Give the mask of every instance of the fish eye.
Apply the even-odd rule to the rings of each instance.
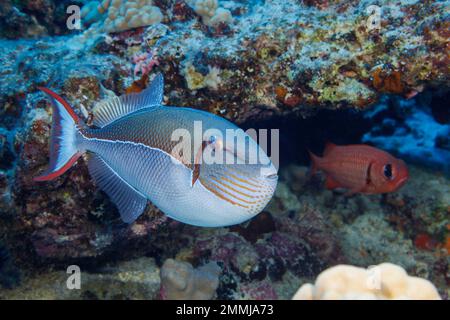
[[[390,164],[386,164],[383,168],[383,172],[384,176],[390,180],[393,178],[392,165]]]
[[[208,144],[212,149],[213,154],[215,154],[217,139],[218,138],[214,135],[212,135],[208,138],[207,142],[207,146]]]
[[[216,135],[211,135],[206,141],[206,146],[210,146],[208,147],[212,149],[211,150],[212,155],[215,155],[216,151],[216,149],[222,149],[223,145],[223,143],[221,137],[217,137]]]

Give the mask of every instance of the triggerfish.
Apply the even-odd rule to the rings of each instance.
[[[339,146],[329,143],[326,146],[322,157],[318,157],[310,152],[312,163],[311,173],[313,174],[317,171],[323,171],[326,175],[326,187],[329,189],[343,188],[348,190],[347,195],[356,193],[371,194],[377,194],[393,192],[402,187],[408,179],[408,170],[404,161],[396,158],[384,151],[367,145],[355,145]]]
[[[182,107],[170,107],[162,104],[164,83],[162,75],[158,74],[147,89],[140,92],[113,98],[100,103],[93,116],[93,126],[88,126],[82,121],[65,100],[47,88],[38,88],[49,95],[53,103],[53,115],[50,145],[50,162],[48,170],[34,180],[41,181],[51,180],[61,175],[71,167],[83,153],[87,153],[89,172],[94,181],[114,202],[124,222],[131,223],[141,215],[149,200],[171,218],[192,225],[212,227],[225,226],[241,223],[261,212],[273,195],[278,181],[277,169],[268,156],[252,137],[227,120],[208,112]],[[224,140],[229,132],[236,132],[234,138],[245,143],[233,145]],[[201,124],[200,143],[192,143],[190,138]],[[217,153],[226,156],[226,161],[217,161],[220,157],[212,158]],[[206,153],[213,160],[201,161]],[[249,158],[257,153],[257,161]]]

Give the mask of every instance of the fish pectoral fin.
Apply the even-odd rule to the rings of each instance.
[[[91,175],[97,185],[109,196],[111,200],[117,207],[122,219],[125,223],[133,223],[143,212],[147,203],[147,198],[141,193],[134,188],[119,176],[102,158],[95,154],[91,154],[88,163],[88,168]]]
[[[328,175],[326,179],[326,181],[325,185],[328,190],[332,190],[340,187],[340,184],[333,178],[329,175]]]
[[[193,187],[196,181],[199,179],[200,175],[200,174],[202,159],[203,152],[208,145],[209,143],[205,141],[203,141],[201,146],[197,152],[195,156],[193,170],[192,176],[191,187]]]
[[[159,106],[162,105],[164,85],[164,79],[161,73],[158,73],[150,85],[146,89],[139,93],[133,93],[112,98],[103,102],[101,102],[94,107],[93,114],[93,124],[98,127],[103,127],[124,116],[140,109],[141,109]]]
[[[200,164],[194,164],[194,169],[192,175],[191,187],[195,187],[194,186],[199,177],[200,173]]]

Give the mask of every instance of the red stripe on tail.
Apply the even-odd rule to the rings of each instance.
[[[80,120],[78,116],[67,102],[63,99],[57,94],[51,90],[47,88],[43,87],[38,87],[38,89],[46,93],[63,105],[66,110],[75,122],[77,124],[78,124]]]
[[[83,153],[75,153],[70,159],[64,166],[57,170],[40,176],[36,177],[33,178],[34,181],[47,181],[52,180],[58,177],[67,171],[78,159],[82,154]]]
[[[50,138],[50,159],[49,168],[40,176],[34,178],[35,181],[46,181],[55,179],[65,172],[75,163],[82,153],[77,150],[76,142],[77,134],[79,134],[78,125],[84,125],[81,120],[76,114],[68,103],[56,93],[47,88],[39,87],[40,90],[47,94],[51,98],[53,105],[52,128]]]

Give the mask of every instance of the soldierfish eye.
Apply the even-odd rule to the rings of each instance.
[[[383,168],[383,172],[384,176],[390,180],[393,179],[392,165],[390,164],[386,164]]]

